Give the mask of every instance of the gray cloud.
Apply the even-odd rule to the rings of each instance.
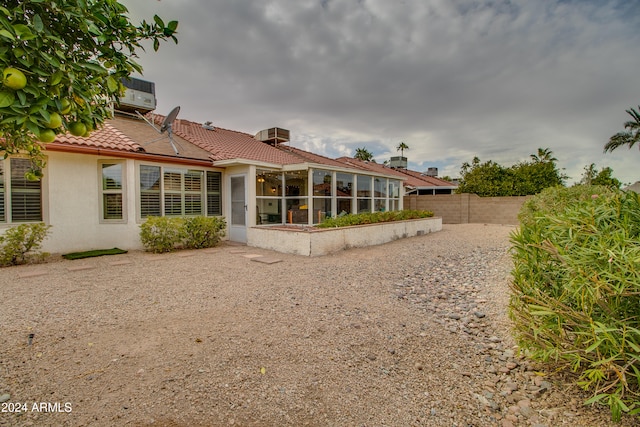
[[[380,0],[253,1],[197,0],[187,1],[125,0],[133,20],[150,19],[154,13],[180,21],[178,46],[164,44],[157,53],[150,49],[139,57],[147,79],[155,81],[160,113],[181,104],[181,117],[200,121],[211,120],[218,126],[251,132],[275,125],[291,128],[295,145],[332,157],[352,154],[356,147],[366,146],[381,161],[396,153],[395,146],[403,140],[411,147],[406,153],[413,168],[422,169],[435,165],[448,175],[456,175],[462,163],[475,157],[510,164],[525,159],[539,147],[549,147],[570,176],[578,179],[584,165],[613,166],[615,175],[625,181],[638,181],[639,152],[626,153],[626,149],[603,156],[602,147],[627,119],[624,110],[640,104],[640,87],[637,83],[640,14],[628,2],[467,0],[407,0],[395,2]]]

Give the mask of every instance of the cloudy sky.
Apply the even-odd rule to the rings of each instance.
[[[586,165],[611,166],[615,176],[626,183],[640,180],[640,150],[623,148],[603,155],[603,146],[630,118],[624,110],[640,105],[640,9],[637,0],[216,0],[121,0],[129,9],[132,21],[151,20],[155,13],[165,20],[179,20],[179,45],[164,43],[157,53],[149,48],[137,60],[144,68],[144,79],[156,82],[157,112],[165,115],[176,105],[181,106],[180,118],[201,122],[210,121],[216,126],[252,133],[275,126],[291,129],[292,145],[331,157],[353,156],[356,148],[366,147],[380,163],[398,154],[396,146],[403,141],[411,148],[405,152],[411,169],[439,168],[440,175],[458,176],[462,163],[478,156],[482,161],[491,160],[507,166],[526,159],[540,147],[551,149],[572,182],[579,179]]]

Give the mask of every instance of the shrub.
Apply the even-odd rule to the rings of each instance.
[[[165,217],[148,217],[146,221],[140,225],[140,237],[143,245],[147,251],[158,253],[170,252],[175,249],[176,245],[180,243],[184,237],[183,222],[183,218]]]
[[[576,373],[576,384],[594,394],[585,404],[598,403],[608,405],[614,420],[620,420],[622,413],[640,414],[640,196],[635,193],[614,192],[607,190],[600,194],[591,194],[601,189],[585,188],[551,189],[531,199],[521,212],[521,227],[511,235],[514,265],[509,314],[515,325],[515,334],[519,345],[535,360],[552,363],[559,368]]]
[[[34,224],[22,224],[18,226],[7,229],[4,235],[0,237],[0,265],[5,266],[22,264],[36,260],[40,260],[46,256],[46,253],[39,252],[44,238],[48,235],[48,231],[51,226],[40,223]]]
[[[221,237],[224,236],[224,231],[226,227],[225,219],[221,217],[212,217],[199,216],[193,217],[185,218],[183,224],[184,229],[185,247],[195,249],[207,248],[215,246],[219,242]]]
[[[423,210],[404,210],[400,211],[394,211],[352,214],[343,215],[331,218],[327,218],[315,226],[322,228],[342,227],[366,224],[372,224],[382,222],[387,222],[414,219],[432,217],[434,212]]]

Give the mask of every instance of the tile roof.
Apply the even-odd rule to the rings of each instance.
[[[303,163],[301,158],[283,150],[257,140],[251,134],[215,127],[210,130],[204,128],[201,124],[181,119],[176,119],[172,126],[173,133],[189,141],[195,145],[211,153],[214,160],[220,160],[241,159],[271,163],[283,165]],[[157,124],[161,124],[165,117],[155,114],[149,114],[150,118]]]
[[[92,132],[90,137],[86,138],[74,136],[70,134],[58,135],[56,138],[55,143],[59,144],[79,146],[107,149],[129,152],[138,152],[143,151],[142,146],[128,137],[110,124],[106,123],[103,127]]]

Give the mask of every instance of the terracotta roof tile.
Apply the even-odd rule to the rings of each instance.
[[[246,133],[215,127],[211,130],[204,128],[201,124],[177,118],[172,125],[172,131],[177,135],[191,142],[195,145],[211,153],[215,160],[243,159],[284,165],[302,163],[299,157],[270,145],[257,140],[251,135]],[[153,114],[149,115],[155,123],[161,124],[165,117]]]
[[[143,151],[142,146],[132,140],[107,122],[103,127],[92,132],[89,138],[77,137],[70,134],[58,135],[55,141],[57,143],[116,150],[121,151],[136,152]]]
[[[383,173],[389,175],[394,175],[406,178],[403,185],[413,187],[424,187],[445,186],[450,187],[455,185],[447,181],[432,177],[427,176],[419,172],[406,169],[393,169],[378,163],[370,162],[366,162],[358,159],[347,157],[342,157],[336,160],[352,167],[379,173]]]

